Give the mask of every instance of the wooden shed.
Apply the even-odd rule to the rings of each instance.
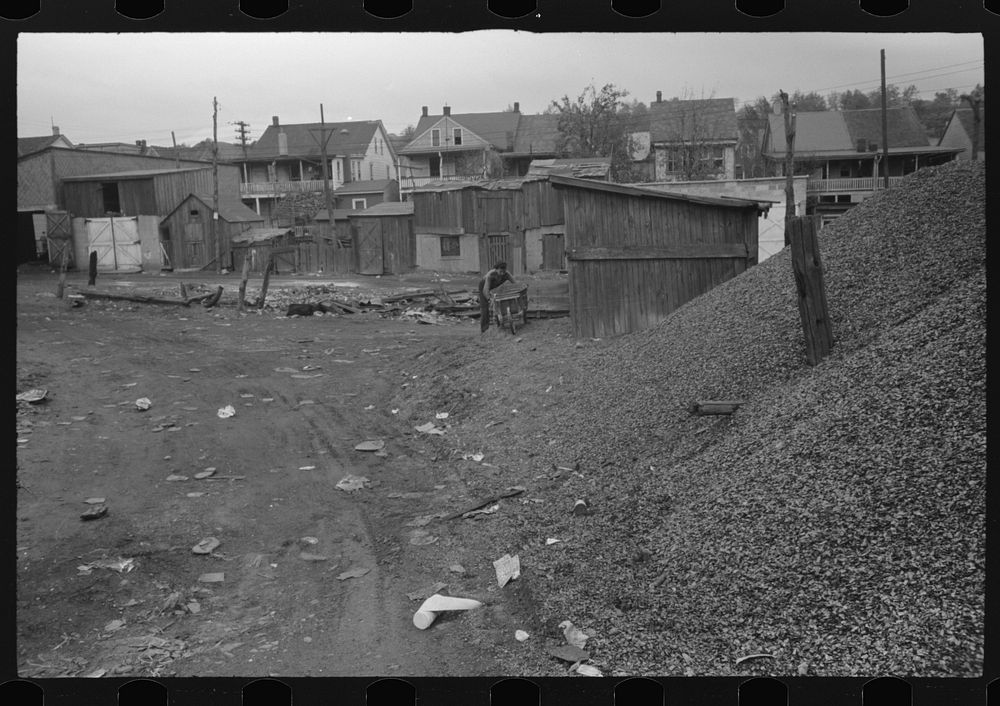
[[[513,275],[540,269],[562,269],[563,251],[563,215],[562,194],[553,189],[546,176],[475,182],[435,182],[415,190],[411,196],[414,206],[414,226],[417,242],[417,265],[422,268],[452,271],[486,271],[498,261],[505,261]]]
[[[548,178],[564,195],[567,258],[569,262],[570,317],[576,337],[601,337],[623,334],[652,326],[682,305],[757,263],[758,214],[769,206],[752,200],[695,196],[554,175]]]
[[[416,267],[416,246],[413,222],[413,202],[383,202],[365,210],[349,212],[356,263],[356,273],[369,275],[396,274],[407,272]]]
[[[215,199],[210,195],[192,193],[160,221],[160,241],[169,261],[163,264],[176,270],[204,267],[214,262],[216,256],[215,245],[212,234],[212,223]],[[231,246],[233,238],[250,229],[263,226],[264,219],[236,197],[219,196],[218,218],[215,222],[216,233],[222,244],[222,255],[225,266],[232,267]]]

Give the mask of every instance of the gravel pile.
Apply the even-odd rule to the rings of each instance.
[[[835,347],[818,367],[807,366],[788,249],[688,304],[653,329],[612,340],[574,342],[566,322],[542,322],[526,327],[520,339],[494,332],[453,349],[431,352],[416,363],[400,401],[413,409],[453,408],[447,442],[457,454],[482,450],[493,465],[485,469],[463,461],[463,477],[473,490],[494,488],[498,481],[488,470],[503,469],[503,482],[528,486],[525,497],[475,527],[500,553],[520,551],[523,585],[535,603],[530,630],[555,638],[564,619],[589,632],[592,661],[609,675],[851,675],[979,676],[983,657],[986,444],[985,347],[985,181],[983,164],[952,164],[920,171],[859,205],[819,234]],[[501,648],[506,673],[563,674],[566,668],[527,644]],[[746,402],[733,416],[692,416],[687,409],[694,400],[739,399]],[[587,498],[594,513],[579,517],[568,512],[577,498]]]

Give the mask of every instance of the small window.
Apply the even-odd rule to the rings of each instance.
[[[454,139],[453,144],[457,146],[458,145],[462,145],[463,141],[462,128],[453,128],[453,137]]]
[[[352,200],[352,209],[359,210],[363,210],[367,208],[366,198],[357,198]]]
[[[440,146],[440,129],[432,129],[432,146]]]
[[[118,182],[102,183],[100,188],[102,193],[103,207],[105,213],[120,213],[121,211]]]
[[[189,218],[192,220],[198,220],[200,217],[200,213],[198,209],[191,209],[189,212]]]
[[[374,180],[373,172],[374,168],[374,164],[373,163],[369,163],[369,171],[370,173],[369,178],[370,180]]]
[[[442,236],[440,239],[441,257],[460,257],[460,236],[454,235],[456,236]]]
[[[837,200],[836,198],[837,203],[851,203],[852,199],[850,194],[846,194],[842,195],[837,195]]]

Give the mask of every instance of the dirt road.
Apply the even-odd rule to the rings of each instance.
[[[77,309],[54,296],[54,276],[18,278],[17,389],[46,388],[49,396],[39,404],[18,403],[17,593],[19,674],[31,677],[105,675],[474,675],[497,672],[490,649],[491,631],[508,628],[488,560],[473,544],[438,541],[426,516],[453,509],[468,500],[457,475],[435,454],[434,439],[413,427],[435,419],[434,410],[391,408],[389,401],[406,384],[408,364],[424,351],[479,332],[473,321],[435,326],[374,315],[300,318],[238,313],[234,306],[208,309],[90,300]],[[437,582],[448,583],[448,593],[478,598],[487,604],[477,612],[442,616],[432,630],[419,631],[411,624],[417,593]],[[84,522],[80,515],[100,498],[109,510],[105,517]],[[351,474],[369,479],[359,490],[343,490],[336,485]],[[210,536],[220,542],[210,554],[196,554],[191,549]],[[354,450],[366,439],[385,442],[379,452]],[[203,582],[205,574],[221,574],[221,582]],[[223,418],[218,412],[230,404],[236,414]]]

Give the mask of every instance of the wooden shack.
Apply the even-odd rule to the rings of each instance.
[[[623,334],[652,326],[682,305],[757,263],[758,213],[769,205],[745,199],[704,197],[657,191],[556,175],[548,177],[555,188],[563,192],[569,277],[570,313],[574,334],[578,337],[602,337]]]
[[[407,273],[416,267],[416,244],[413,223],[413,202],[383,202],[365,210],[349,212],[355,257],[356,273],[370,275]]]
[[[160,221],[160,242],[168,260],[163,264],[177,270],[203,267],[215,261],[216,254],[212,231],[212,225],[215,200],[211,195],[189,194],[177,207]],[[223,262],[226,267],[232,267],[231,246],[233,238],[250,229],[263,226],[264,219],[236,197],[224,197],[220,195],[218,217],[215,221],[215,231],[221,242]]]
[[[486,271],[498,261],[506,261],[513,275],[541,269],[562,269],[564,220],[561,194],[553,189],[546,176],[490,181],[468,182],[445,181],[431,183],[414,191],[411,196],[414,207],[414,227],[417,244],[417,267],[455,272]]]
[[[357,270],[349,215],[355,212],[350,209],[334,209],[332,220],[327,209],[320,209],[307,227],[313,237],[311,246],[303,242],[299,244],[300,260],[304,271],[337,274],[355,273]]]

